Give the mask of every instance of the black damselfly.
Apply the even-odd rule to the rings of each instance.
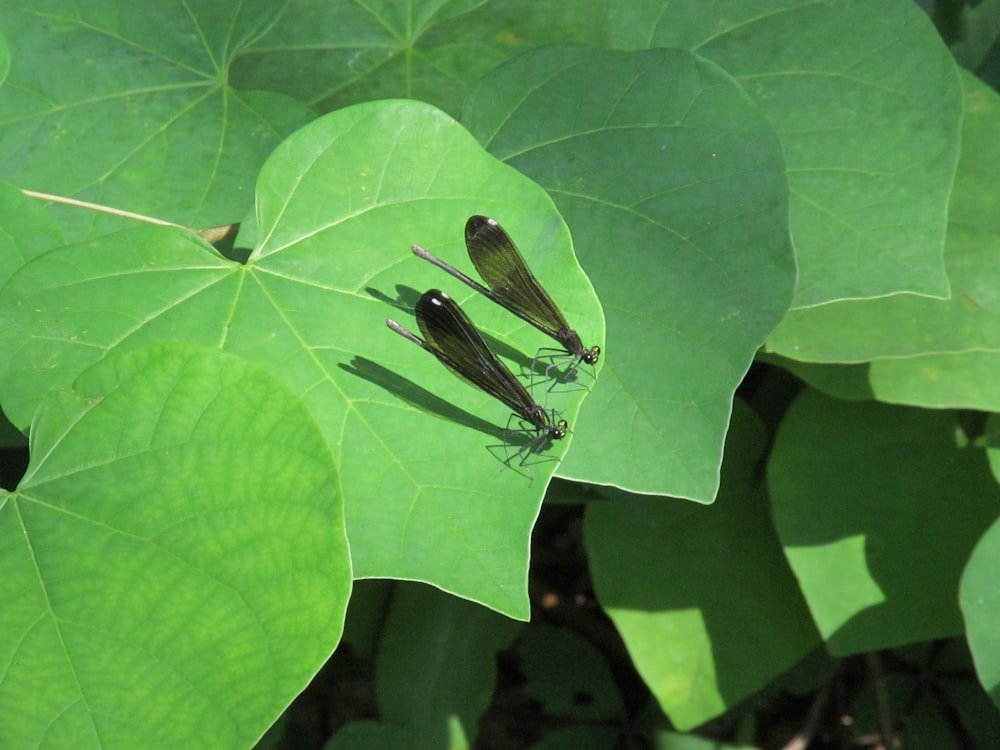
[[[443,292],[433,289],[424,293],[416,303],[415,314],[424,339],[419,338],[392,319],[385,321],[388,327],[429,352],[456,374],[505,404],[518,418],[530,425],[535,435],[512,456],[506,462],[526,453],[520,463],[524,464],[530,454],[541,452],[550,441],[564,439],[568,429],[566,420],[558,418],[557,412],[547,410],[536,403],[521,382],[491,350],[478,330],[456,302]]]
[[[506,231],[495,220],[475,214],[467,220],[465,231],[465,239],[470,258],[489,288],[485,287],[417,245],[412,247],[414,253],[436,265],[469,286],[558,341],[572,359],[563,376],[567,379],[573,379],[580,362],[590,365],[597,364],[601,351],[599,346],[585,348],[577,332],[569,326],[563,314],[529,269],[522,255]],[[553,358],[547,355],[538,359]]]

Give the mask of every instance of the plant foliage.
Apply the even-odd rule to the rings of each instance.
[[[999,95],[986,83],[997,3],[928,16],[910,0],[619,0],[432,0],[145,3],[0,0],[0,395],[8,456],[29,455],[0,498],[0,746],[5,747],[577,747],[773,747],[776,706],[793,708],[795,728],[818,742],[875,733],[939,747],[983,745],[1000,731],[1000,602],[993,583],[1000,564],[1000,430]],[[550,340],[409,251],[415,243],[474,277],[462,230],[473,213],[500,221],[586,344],[602,346],[601,361],[571,382],[535,386],[535,398],[567,419],[571,433],[522,466],[509,459],[507,409],[386,328],[388,317],[417,332],[412,306],[426,289],[442,288],[458,301],[516,373]],[[344,684],[346,674],[363,674],[369,692],[304,740],[295,696]]]

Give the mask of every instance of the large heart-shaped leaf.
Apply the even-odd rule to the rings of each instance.
[[[715,495],[733,394],[760,344],[785,312],[796,274],[787,231],[787,195],[781,151],[773,132],[734,81],[712,64],[678,49],[628,53],[585,47],[551,47],[529,52],[498,69],[478,83],[464,116],[471,129],[495,155],[541,183],[553,197],[572,229],[576,251],[599,291],[608,313],[606,364],[578,424],[574,450],[558,472],[564,477],[711,502]]]
[[[37,202],[26,197],[22,191],[6,183],[0,183],[0,214],[3,218],[3,224],[0,230],[0,284],[5,283],[10,276],[27,261],[51,249],[65,244],[64,235],[57,223]]]
[[[140,747],[247,747],[256,740],[323,663],[339,639],[352,581],[337,475],[314,419],[284,385],[255,365],[213,350],[166,345],[136,349],[104,360],[79,376],[71,392],[54,390],[43,400],[31,431],[31,463],[16,492],[0,496],[0,591],[5,615],[0,619],[0,743],[5,747],[135,748]]]
[[[1000,522],[994,522],[978,542],[962,575],[960,594],[960,603],[970,649],[973,655],[979,680],[996,705],[1000,705],[1000,634],[996,626],[1000,611],[1000,590],[996,585],[996,572],[1000,563]],[[994,477],[1000,480],[1000,417],[994,414],[988,420],[986,434],[987,452]]]
[[[995,188],[995,177],[1000,167],[1000,146],[996,138],[996,124],[1000,116],[1000,95],[970,75],[965,75],[966,109],[962,136],[963,152],[950,205],[946,261],[953,292],[951,301],[905,309],[898,305],[892,319],[900,323],[895,329],[898,338],[910,343],[909,351],[923,356],[874,360],[871,366],[871,384],[879,399],[932,407],[948,406],[1000,411],[1000,383],[996,377],[1000,361],[1000,274],[996,259],[1000,250],[1000,198]],[[872,310],[871,323],[884,318],[886,308]],[[906,311],[910,313],[905,324],[900,319]]]
[[[10,62],[10,51],[5,37],[0,33],[0,83],[2,83],[6,78],[9,72]]]
[[[952,292],[950,299],[938,300],[912,295],[901,295],[871,300],[842,301],[807,310],[791,312],[768,341],[768,348],[793,358],[819,362],[859,362],[882,358],[914,358],[920,355],[1000,349],[1000,272],[995,261],[1000,242],[995,175],[1000,166],[1000,145],[995,137],[997,119],[1000,115],[1000,95],[967,73],[962,78],[965,90],[965,113],[961,137],[963,153],[950,197],[948,229],[945,259]],[[920,361],[913,360],[913,370],[920,370]],[[891,389],[886,381],[886,396],[891,400]]]
[[[28,189],[94,202],[200,228],[239,220],[251,205],[251,181],[265,158],[282,138],[311,117],[311,110],[282,94],[236,91],[227,84],[227,67],[239,50],[267,31],[281,12],[283,4],[259,0],[225,0],[187,5],[176,3],[124,4],[114,0],[36,2],[24,0],[0,5],[0,24],[11,43],[12,72],[0,92],[0,170],[6,179]],[[72,209],[59,211],[71,237],[96,236],[124,225],[120,217]]]
[[[1000,592],[996,585],[996,572],[1000,563],[1000,522],[994,523],[975,547],[961,579],[960,602],[970,648],[974,656],[976,668],[980,681],[995,703],[1000,707],[1000,636],[996,626],[1000,613]]]
[[[460,600],[427,586],[399,583],[394,587],[390,606],[380,612],[384,622],[376,663],[379,716],[389,733],[400,728],[405,730],[410,747],[448,747],[448,735],[460,730],[466,748],[477,735],[477,723],[488,706],[497,680],[497,653],[508,647],[521,625],[480,607]]]
[[[780,0],[763,4],[734,0],[706,3],[696,0],[628,0],[616,4],[613,14],[615,43],[628,48],[658,46],[687,48],[716,62],[742,84],[777,132],[787,162],[791,202],[790,217],[800,275],[793,306],[809,307],[839,300],[876,297],[905,292],[944,298],[950,293],[942,259],[948,200],[959,151],[962,110],[961,91],[955,64],[925,14],[910,0]]]
[[[568,232],[547,195],[536,184],[489,156],[454,120],[426,104],[397,101],[357,105],[318,120],[286,141],[267,162],[258,184],[257,230],[261,239],[245,267],[223,259],[195,236],[173,229],[151,228],[109,236],[97,242],[54,250],[24,267],[0,294],[2,383],[5,411],[22,427],[41,396],[110,351],[163,340],[181,340],[221,348],[262,364],[305,400],[341,467],[355,574],[423,580],[521,618],[527,615],[528,540],[549,475],[572,435],[524,472],[503,466],[503,427],[510,411],[494,399],[456,379],[430,355],[385,328],[389,316],[417,331],[410,308],[421,291],[433,287],[446,288],[514,363],[525,363],[548,338],[411,253],[413,242],[470,271],[462,236],[466,217],[477,212],[496,217],[512,233],[533,268],[575,322],[603,341],[602,319],[592,290],[573,257]],[[546,398],[575,426],[575,411],[587,391],[556,389]]]
[[[718,501],[711,507],[622,493],[610,493],[611,502],[591,504],[586,516],[585,535],[596,594],[619,630],[635,666],[675,726],[688,729],[715,717],[791,667],[817,644],[817,635],[774,533],[761,481],[753,475],[766,437],[760,423],[745,406],[734,410],[733,430],[728,434],[722,487]]]
[[[994,184],[1000,165],[1000,151],[995,134],[1000,111],[1000,95],[968,74],[962,77],[965,90],[965,114],[962,131],[963,150],[950,203],[946,255],[947,268],[953,292],[950,300],[936,300],[903,294],[880,299],[836,303],[793,313],[770,339],[767,346],[796,359],[827,363],[872,361],[863,369],[866,394],[884,401],[936,408],[953,407],[1000,410],[1000,383],[995,376],[1000,362],[1000,271],[995,260],[1000,249],[1000,204]],[[798,363],[788,359],[782,362],[822,390],[838,365]]]
[[[832,654],[849,654],[955,635],[962,630],[957,603],[959,577],[974,543],[1000,513],[1000,490],[989,473],[982,449],[956,445],[953,414],[905,408],[864,401],[842,402],[807,390],[790,407],[777,435],[767,468],[775,525],[815,621]]]
[[[607,43],[607,4],[601,0],[507,0],[489,2],[480,0],[378,0],[374,2],[329,2],[325,0],[293,0],[270,30],[240,54],[234,62],[230,81],[241,88],[281,91],[324,111],[378,98],[407,97],[426,101],[457,115],[469,87],[486,71],[525,49],[554,42]]]

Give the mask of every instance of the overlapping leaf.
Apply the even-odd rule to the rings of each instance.
[[[430,355],[385,328],[389,316],[412,328],[412,302],[428,287],[445,287],[517,368],[548,340],[501,308],[452,282],[448,276],[410,253],[414,242],[465,268],[464,220],[475,212],[494,216],[506,226],[569,315],[603,339],[602,320],[593,292],[573,258],[567,229],[542,189],[491,157],[455,121],[428,105],[395,100],[343,109],[294,134],[269,159],[258,184],[257,225],[261,239],[245,267],[225,260],[192,235],[173,229],[143,229],[49,252],[23,268],[0,294],[2,401],[13,421],[23,427],[46,390],[68,383],[84,367],[111,351],[171,339],[221,348],[264,365],[304,399],[340,465],[356,575],[419,579],[523,618],[527,613],[528,538],[549,475],[572,436],[524,472],[503,466],[503,428],[509,413],[500,403],[456,379]],[[571,425],[585,390],[551,394],[548,406],[563,410]]]
[[[996,705],[1000,707],[1000,632],[995,625],[1000,614],[1000,590],[996,585],[996,572],[1000,566],[1000,522],[995,522],[977,542],[962,576],[960,594],[960,603],[970,649],[973,655],[979,680]],[[986,434],[987,452],[994,477],[1000,481],[1000,418],[993,414],[988,421]]]
[[[7,183],[0,183],[0,214],[3,218],[3,222],[0,226],[0,286],[27,261],[48,250],[65,244],[63,233],[58,225],[37,202],[26,197],[22,191]]]
[[[954,62],[921,9],[908,0],[873,3],[863,0],[781,0],[764,4],[733,0],[705,3],[698,0],[625,0],[614,7],[615,42],[623,47],[682,47],[712,60],[740,81],[777,132],[788,166],[791,206],[790,217],[800,275],[793,307],[809,307],[845,299],[870,298],[905,292],[943,298],[949,295],[943,252],[949,194],[958,156],[962,112],[961,91]],[[816,334],[804,312],[785,322],[780,332],[801,319],[803,338]]]
[[[995,375],[1000,369],[1000,274],[996,260],[1000,252],[1000,197],[997,193],[995,176],[1000,167],[1000,147],[995,136],[1000,113],[1000,98],[997,93],[970,75],[965,75],[966,107],[962,138],[963,150],[950,207],[946,261],[954,295],[949,302],[923,306],[911,312],[910,324],[897,326],[897,330],[922,356],[875,360],[871,367],[872,387],[879,399],[938,408],[944,406],[1000,411],[1000,383]],[[932,337],[934,343],[928,347],[927,339]]]
[[[252,204],[251,186],[261,163],[282,138],[311,117],[310,109],[279,93],[236,91],[227,84],[227,68],[235,53],[265,32],[282,10],[282,4],[259,0],[231,0],[187,6],[175,3],[123,4],[115,0],[97,0],[80,3],[58,0],[49,3],[7,2],[0,7],[0,24],[11,43],[11,73],[0,92],[0,173],[22,188],[98,203],[200,228],[240,220]],[[96,236],[124,225],[120,218],[67,208],[59,212],[71,237]]]
[[[995,523],[977,544],[962,577],[960,601],[970,647],[973,653],[980,682],[996,704],[1000,707],[1000,636],[996,627],[997,619],[1000,615],[1000,593],[996,585],[996,573],[1000,560],[1000,523]]]
[[[5,747],[133,748],[140,747],[250,746],[311,678],[338,641],[352,581],[337,474],[314,419],[282,383],[244,360],[210,350],[166,344],[114,355],[83,373],[70,391],[52,391],[44,400],[33,425],[31,465],[16,492],[0,500],[0,595],[5,603],[0,632],[4,679],[0,683],[0,743]]]
[[[886,358],[912,358],[920,355],[1000,350],[1000,277],[995,260],[1000,246],[1000,228],[994,175],[1000,166],[1000,151],[995,134],[997,119],[1000,115],[1000,96],[967,73],[962,79],[965,89],[965,115],[961,134],[962,154],[950,199],[945,260],[951,287],[951,298],[943,301],[903,294],[876,300],[838,302],[813,309],[791,312],[768,341],[768,348],[793,358],[822,362],[858,362]],[[908,363],[888,364],[889,368],[917,375],[923,364],[918,359]],[[883,377],[883,390],[888,399],[893,401],[891,383]]]
[[[385,614],[385,627],[379,644],[376,665],[380,718],[388,731],[404,728],[410,746],[447,747],[449,730],[460,732],[466,747],[476,738],[478,718],[487,707],[497,678],[496,653],[508,647],[520,625],[476,605],[460,600],[429,587],[403,583],[395,586],[390,608]]]
[[[585,534],[596,594],[621,634],[637,669],[675,726],[688,729],[715,717],[792,666],[815,646],[818,639],[774,533],[760,482],[752,477],[763,443],[763,430],[745,407],[734,411],[734,427],[728,436],[723,481],[718,501],[709,508],[662,499],[615,494],[608,503],[596,503],[587,512]]]
[[[607,43],[607,4],[598,0],[491,0],[378,0],[374,2],[328,2],[324,0],[292,0],[273,28],[238,56],[234,63],[231,81],[240,88],[282,91],[325,111],[379,98],[407,97],[429,102],[457,116],[468,89],[486,71],[530,47],[556,42]]]
[[[710,63],[677,49],[628,53],[584,47],[548,47],[518,57],[481,80],[470,99],[464,119],[492,153],[545,186],[571,227],[576,252],[599,292],[609,317],[604,367],[578,423],[574,449],[558,472],[564,477],[711,502],[715,494],[733,393],[758,347],[787,309],[795,274],[787,230],[787,193],[781,152],[774,134],[731,78]],[[602,340],[583,324],[575,324],[586,342]]]
[[[5,37],[0,33],[0,83],[2,83],[6,78],[8,74],[10,65],[10,51]]]
[[[875,300],[844,302],[790,314],[791,326],[783,325],[767,343],[791,357],[822,362],[854,362],[873,360],[865,369],[865,390],[880,400],[935,408],[950,407],[975,408],[994,411],[1000,408],[1000,383],[995,376],[1000,363],[1000,280],[996,259],[1000,249],[1000,207],[995,188],[995,175],[1000,168],[1000,153],[995,136],[996,123],[1000,115],[1000,96],[970,75],[963,75],[966,105],[962,136],[963,150],[950,203],[946,259],[953,295],[949,301],[901,295]],[[830,365],[796,365],[786,359],[784,365],[802,374],[811,383],[823,389],[830,376]]]
[[[901,408],[870,402],[843,402],[807,390],[791,405],[777,436],[767,469],[776,529],[814,618],[832,653],[849,654],[955,635],[963,631],[957,605],[958,579],[974,543],[1000,513],[1000,491],[990,475],[982,449],[956,446],[954,417],[951,413]]]

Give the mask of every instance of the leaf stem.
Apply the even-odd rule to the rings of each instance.
[[[102,205],[61,196],[38,192],[24,189],[23,193],[30,197],[67,205],[78,207],[157,225],[177,227],[192,232],[196,231],[190,227],[144,215]]]

